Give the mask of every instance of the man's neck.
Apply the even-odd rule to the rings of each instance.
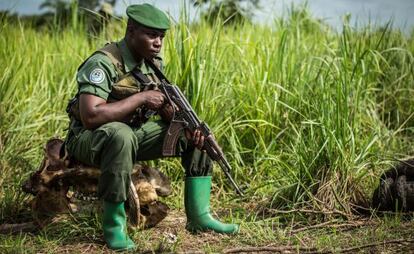
[[[136,53],[138,52],[135,52],[128,38],[129,37],[125,37],[126,46],[127,46],[129,51],[131,52],[133,57],[137,63],[142,63],[143,59],[144,61],[143,57],[139,56],[140,55]]]

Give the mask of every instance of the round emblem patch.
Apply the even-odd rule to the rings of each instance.
[[[97,84],[101,83],[103,82],[105,78],[105,74],[103,70],[98,68],[97,68],[93,70],[92,70],[89,77],[90,82]]]

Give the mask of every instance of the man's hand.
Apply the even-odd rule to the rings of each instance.
[[[165,103],[166,99],[163,93],[159,91],[153,90],[148,90],[141,93],[145,94],[145,105],[148,109],[155,110],[160,109]]]
[[[204,145],[204,139],[205,139],[200,130],[195,130],[194,133],[191,133],[187,128],[185,131],[186,138],[190,141],[192,141],[195,146],[200,150],[202,150]]]
[[[160,109],[158,110],[158,114],[161,116],[162,120],[163,120],[168,123],[171,122],[172,119],[174,114],[174,110],[172,105],[168,103],[167,104],[163,104],[165,105]]]

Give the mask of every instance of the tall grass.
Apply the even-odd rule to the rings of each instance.
[[[277,19],[271,26],[261,26],[246,24],[225,28],[219,20],[213,27],[203,22],[189,26],[184,15],[168,33],[164,43],[164,55],[167,76],[184,90],[194,108],[213,130],[233,166],[236,180],[244,186],[249,200],[266,200],[268,206],[292,207],[306,203],[320,209],[350,210],[349,204],[366,201],[375,186],[378,175],[396,158],[402,158],[412,155],[413,120],[414,40],[390,26],[353,29],[345,19],[342,32],[335,32],[310,16],[306,9],[292,9],[287,19]],[[28,24],[12,23],[3,18],[0,29],[0,111],[0,158],[1,174],[0,181],[1,219],[22,208],[25,195],[20,195],[19,184],[37,165],[42,156],[41,147],[52,136],[64,137],[68,121],[64,112],[67,101],[76,91],[74,76],[79,65],[85,58],[106,41],[122,37],[122,31],[92,39],[87,37],[81,24],[62,30],[38,31]],[[159,165],[170,172],[170,176],[176,181],[184,176],[177,161],[162,161]],[[215,177],[220,189],[226,181],[217,169]]]

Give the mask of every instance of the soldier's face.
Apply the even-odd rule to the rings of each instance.
[[[162,42],[165,35],[165,30],[153,29],[141,26],[137,26],[133,31],[131,35],[131,40],[134,53],[138,58],[142,58],[151,59],[159,54],[162,47]]]

